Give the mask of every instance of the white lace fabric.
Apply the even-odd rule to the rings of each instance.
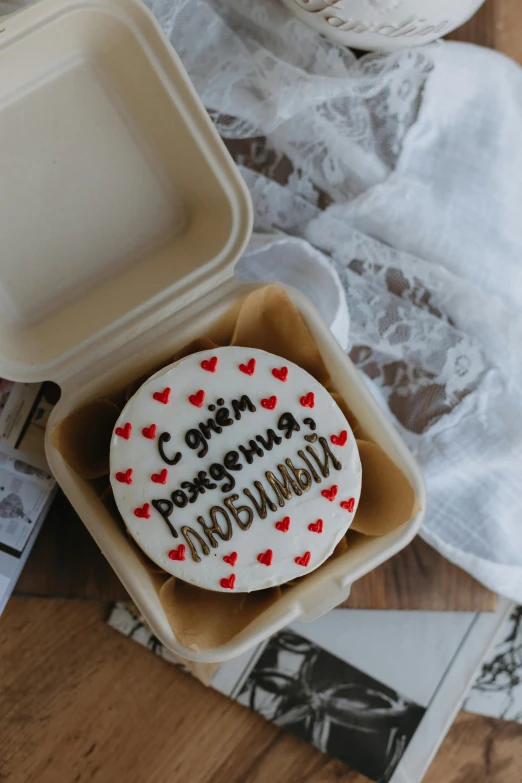
[[[217,127],[240,165],[254,200],[256,231],[266,234],[259,251],[259,239],[237,267],[241,277],[287,281],[312,296],[342,344],[348,344],[347,316],[340,296],[335,317],[331,302],[341,283],[349,307],[351,355],[423,467],[428,486],[429,506],[422,534],[438,550],[494,590],[522,601],[522,504],[518,487],[522,474],[522,348],[522,222],[519,211],[522,194],[522,101],[520,68],[495,53],[464,45],[447,44],[387,55],[357,56],[318,36],[288,14],[278,1],[153,0],[152,6],[188,70]],[[309,268],[318,262],[324,284],[318,288]]]
[[[348,349],[377,398],[387,410],[423,468],[428,488],[428,509],[422,534],[431,545],[492,589],[522,603],[522,184],[522,73],[519,67],[494,52],[463,44],[446,43],[415,50],[357,58],[352,52],[320,37],[288,13],[279,0],[147,0],[181,58],[199,94],[242,171],[254,201],[256,234],[236,273],[246,279],[278,279],[302,289],[320,309],[341,344]]]

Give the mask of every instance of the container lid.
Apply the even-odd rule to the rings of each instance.
[[[138,0],[45,0],[2,20],[0,55],[0,148],[4,165],[0,182],[0,230],[2,238],[0,265],[0,376],[22,381],[63,380],[114,348],[118,334],[144,329],[228,279],[251,231],[251,207],[246,187],[200,102],[180,62],[152,15]]]

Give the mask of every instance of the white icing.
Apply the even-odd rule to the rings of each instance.
[[[356,510],[361,488],[361,464],[355,440],[346,418],[327,391],[313,377],[297,365],[263,351],[228,346],[195,354],[167,367],[149,379],[128,402],[118,420],[111,441],[111,481],[116,503],[130,533],[145,553],[166,572],[202,588],[230,592],[220,581],[235,575],[234,591],[248,592],[278,585],[309,573],[327,559],[349,527]],[[269,470],[282,481],[278,465],[283,465],[290,458],[295,468],[303,468],[311,478],[311,486],[299,496],[291,487],[291,496],[280,508],[276,492],[265,476]],[[182,508],[174,506],[168,520],[179,535],[176,539],[162,516],[152,505],[152,500],[164,499],[166,512],[173,491],[182,490],[190,498],[193,493],[180,485],[193,481],[201,470],[217,488],[207,489]],[[227,407],[233,423],[218,433],[210,430],[207,454],[200,458],[185,440],[186,432],[215,417],[220,407]],[[216,535],[217,548],[213,547],[197,517],[211,525],[210,510],[214,506],[227,511],[233,536],[227,541]],[[217,480],[209,476],[210,465],[222,462],[229,451],[238,451],[241,471],[229,470],[236,487],[224,493],[221,488],[229,478]],[[342,466],[338,471],[329,458],[329,477],[324,477],[316,461],[306,449],[310,445],[324,464],[325,454],[319,439],[311,443],[304,438],[315,433],[305,419],[312,418],[316,424],[315,435],[326,438],[329,448]],[[283,440],[268,451],[259,443],[262,453],[249,464],[238,446],[246,447],[258,435],[266,438],[270,428]],[[246,488],[258,499],[255,481],[259,481],[278,510],[268,512],[265,519],[260,518],[251,500],[243,493]],[[235,494],[240,495],[234,505],[252,508],[253,520],[248,530],[242,530],[223,501]],[[185,525],[198,532],[211,551],[205,557],[200,543],[193,539],[201,560],[196,563],[181,529]],[[288,438],[277,426],[282,414],[290,411],[301,427]],[[180,451],[182,457],[175,466],[164,463],[157,444],[164,431],[172,436],[163,446],[168,458]],[[242,410],[237,421],[231,402],[247,395],[257,410]],[[253,358],[257,361],[253,375],[244,374],[238,367]],[[188,399],[202,389],[205,393],[204,405],[196,408]],[[315,482],[305,461],[297,453],[302,449],[321,481]],[[338,493],[332,503],[320,494],[337,484]],[[289,368],[286,383],[273,376],[272,369]],[[165,470],[169,473],[165,484],[152,482],[151,476]],[[273,554],[270,566],[259,562],[257,556],[271,549]],[[216,372],[204,371],[201,362],[217,358]],[[299,400],[310,392],[314,395],[314,408],[304,407]],[[184,545],[184,560],[171,559],[168,553]],[[265,409],[260,401],[274,396],[278,399],[274,409]],[[137,517],[134,510],[149,503],[149,518]],[[291,525],[286,533],[278,529],[275,524],[289,516]],[[155,439],[144,437],[142,429],[156,424]],[[115,434],[129,422],[132,428],[128,439]],[[162,392],[171,389],[167,405],[152,396]],[[347,432],[345,445],[335,445],[330,438]],[[131,468],[130,485],[117,479],[115,474],[124,474]],[[322,532],[313,532],[307,528],[322,518]],[[310,552],[309,563],[304,566],[294,560]],[[227,528],[223,514],[217,512],[217,522],[223,530]],[[222,559],[234,552],[238,555],[233,566]],[[286,465],[290,477],[300,486],[291,469]],[[354,498],[348,509],[340,504]],[[224,398],[225,406],[217,406],[217,399]],[[239,518],[244,522],[249,514],[242,512]],[[216,411],[207,409],[213,403]]]

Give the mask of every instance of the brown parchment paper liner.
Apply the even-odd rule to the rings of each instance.
[[[83,478],[89,480],[96,479],[109,474],[109,445],[113,429],[120,414],[121,410],[115,402],[107,399],[98,399],[75,411],[52,431],[52,442],[72,469]]]
[[[400,470],[377,444],[362,440],[357,440],[362,466],[362,489],[358,508],[350,529],[368,536],[380,536],[396,528],[413,517],[419,508],[413,489]]]
[[[268,351],[295,363],[307,371],[323,385],[328,386],[330,379],[322,357],[303,320],[283,288],[276,284],[272,284],[254,291],[246,298],[240,310],[232,338],[231,345],[250,347]]]
[[[216,332],[194,340],[148,373],[139,377],[113,399],[96,399],[70,415],[50,433],[52,441],[69,465],[83,478],[91,481],[109,474],[109,450],[112,431],[122,406],[121,400],[127,400],[153,373],[175,361],[197,352],[228,344],[261,349],[275,354],[302,367],[326,387],[349,421],[359,446],[363,475],[361,500],[350,529],[357,535],[381,536],[411,519],[419,508],[413,490],[405,476],[376,443],[365,432],[342,397],[332,385],[323,359],[303,319],[281,286],[272,284],[249,293],[216,327]],[[198,588],[161,571],[137,546],[129,535],[129,540],[141,562],[152,572],[162,574],[158,580],[159,597],[167,618],[178,640],[184,645],[195,650],[208,650],[226,643],[242,631],[295,584],[309,578],[304,577],[277,588],[249,593],[226,594]],[[104,483],[104,489],[98,493],[103,503],[120,526],[122,521],[110,492]],[[350,536],[340,541],[330,559],[341,556],[350,547]],[[100,485],[98,481],[93,483],[96,491]]]
[[[188,647],[197,650],[208,650],[225,643],[235,636],[281,597],[281,589],[277,587],[250,593],[238,593],[226,594],[219,592],[204,590],[170,576],[160,590],[160,600],[176,636]]]

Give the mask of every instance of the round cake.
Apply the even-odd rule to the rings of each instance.
[[[145,382],[125,406],[113,431],[110,454],[110,477],[116,504],[130,534],[142,550],[162,569],[196,586],[210,590],[248,592],[282,584],[313,571],[328,558],[351,524],[361,492],[361,464],[355,439],[344,414],[324,387],[299,366],[264,351],[238,347],[224,347],[191,355],[163,369]]]

